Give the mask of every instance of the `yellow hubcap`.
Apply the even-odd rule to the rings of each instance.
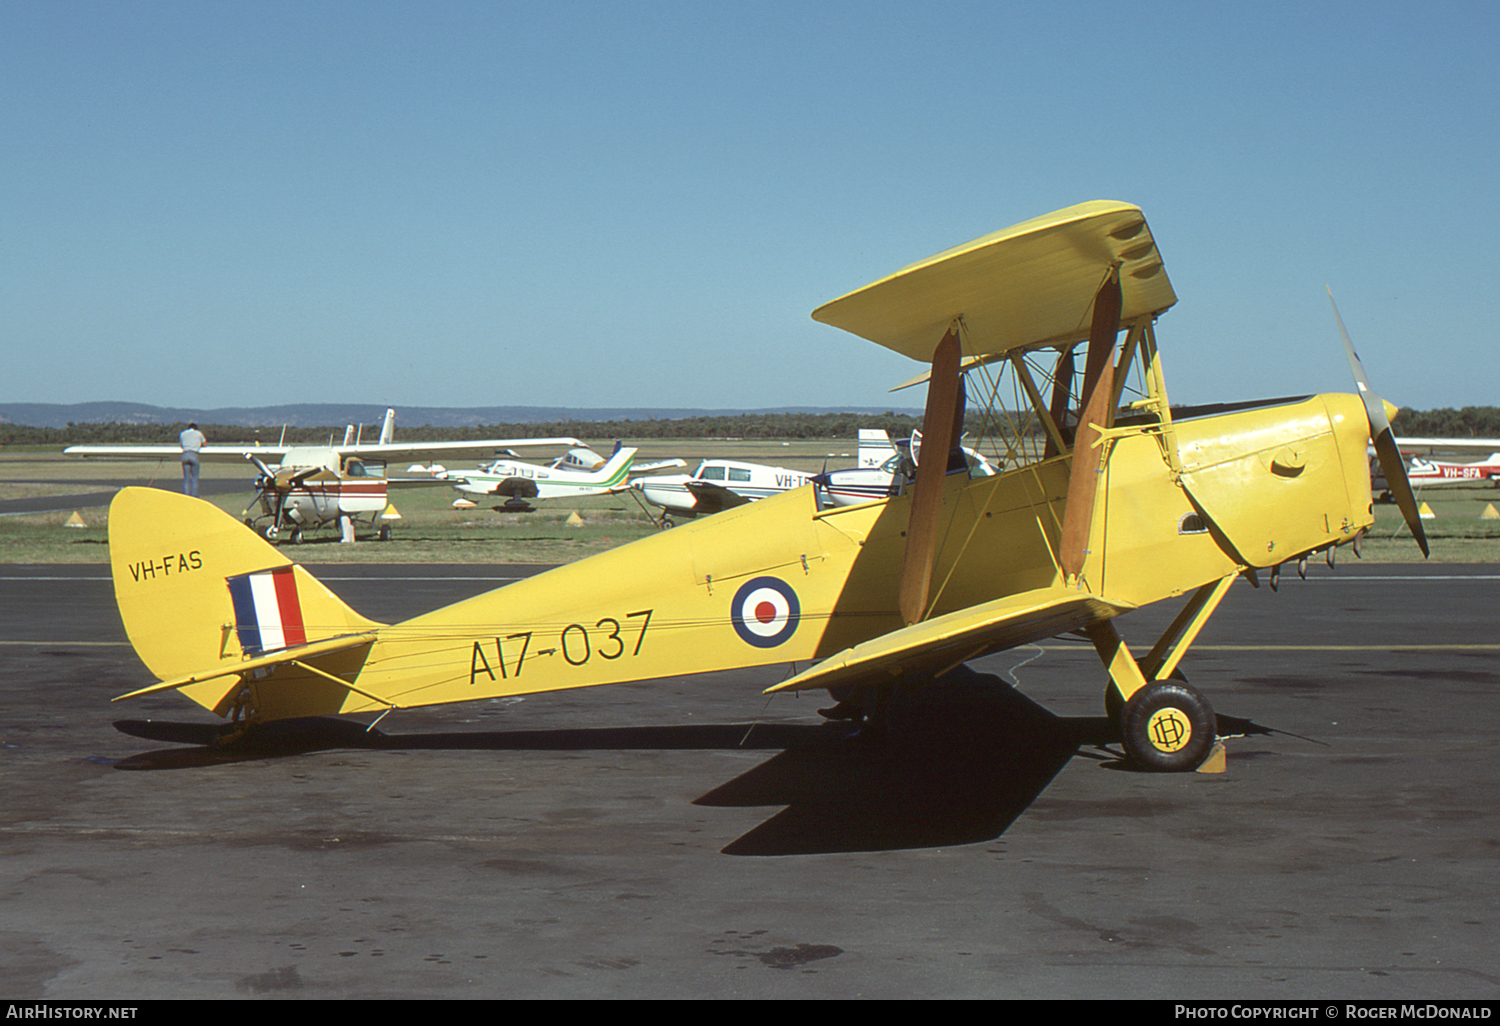
[[[1189,719],[1183,711],[1169,706],[1156,712],[1149,719],[1147,725],[1147,735],[1153,747],[1160,751],[1170,753],[1179,751],[1188,745],[1192,737],[1192,727]]]

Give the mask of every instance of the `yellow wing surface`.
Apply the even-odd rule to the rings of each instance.
[[[1144,215],[1136,205],[1093,200],[991,234],[920,261],[815,310],[812,317],[929,364],[938,342],[954,318],[964,319],[963,356],[992,355],[1035,345],[1076,341],[1088,336],[1093,300],[1109,267],[1120,265],[1123,298],[1122,323],[1167,309],[1177,301]]]
[[[937,674],[984,653],[1025,644],[1093,625],[1135,608],[1130,604],[1109,601],[1071,588],[1051,587],[1009,596],[907,627],[852,647],[771,688],[766,693],[817,688],[837,688],[917,678],[925,674]]]

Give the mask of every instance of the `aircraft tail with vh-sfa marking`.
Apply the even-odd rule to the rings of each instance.
[[[358,614],[308,573],[225,512],[208,502],[159,489],[125,488],[114,498],[109,510],[109,546],[116,601],[127,634],[139,658],[162,683],[133,694],[175,688],[205,707],[226,715],[243,675],[276,662],[276,655],[293,649],[305,658],[345,650],[381,625]]]

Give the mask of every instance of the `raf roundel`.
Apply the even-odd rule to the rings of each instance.
[[[800,613],[800,604],[795,592],[789,585],[777,578],[766,576],[750,580],[738,589],[732,602],[731,615],[733,625],[740,638],[750,645],[762,648],[771,648],[786,642],[796,630]]]

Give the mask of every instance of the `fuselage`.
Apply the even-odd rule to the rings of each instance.
[[[1424,487],[1480,483],[1491,480],[1500,487],[1500,453],[1495,453],[1485,460],[1467,463],[1461,463],[1432,460],[1416,457],[1412,457],[1408,470],[1408,479],[1413,487]]]
[[[367,656],[354,661],[358,692],[321,684],[314,675],[264,694],[260,708],[296,698],[293,714],[371,710],[586,686],[764,664],[818,660],[903,626],[897,599],[910,495],[850,507],[820,509],[815,487],[805,486],[652,536],[380,631]],[[1352,538],[1372,522],[1364,413],[1357,397],[1334,393],[1291,404],[1175,422],[1172,441],[1155,432],[1124,433],[1111,442],[1079,587],[1124,606],[1138,606],[1180,595],[1237,572],[1267,567]],[[941,535],[928,618],[1009,595],[1063,583],[1056,556],[1067,498],[1071,456],[1064,455],[986,477],[951,474],[942,487]],[[1180,471],[1168,461],[1168,445],[1179,454]]]
[[[728,460],[708,460],[702,462],[692,475],[660,475],[638,478],[630,483],[646,501],[671,513],[694,515],[702,511],[691,485],[698,484],[721,488],[751,501],[763,499],[808,484],[814,475],[785,468]]]
[[[623,448],[598,470],[588,471],[573,469],[560,461],[550,467],[518,460],[497,460],[478,470],[447,472],[444,476],[458,478],[452,486],[461,493],[483,496],[509,494],[542,499],[583,497],[607,493],[625,487],[636,449]]]
[[[362,516],[382,512],[389,502],[384,463],[342,456],[331,447],[300,447],[288,450],[274,471],[275,487],[262,488],[260,502],[263,516],[276,516],[275,504],[280,501],[283,517],[300,526],[314,526],[332,521],[341,516]]]

